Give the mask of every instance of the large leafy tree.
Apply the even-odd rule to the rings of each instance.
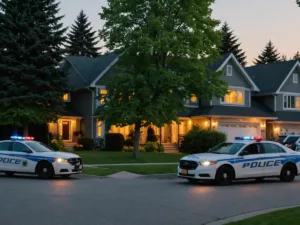
[[[71,30],[68,34],[68,38],[67,42],[66,49],[67,54],[71,55],[80,56],[95,57],[99,55],[98,51],[99,51],[100,48],[96,46],[98,43],[98,36],[96,35],[96,31],[93,31],[93,27],[91,26],[91,22],[88,21],[88,18],[82,9],[75,22],[76,23],[72,25]]]
[[[233,32],[230,28],[227,22],[225,22],[222,27],[221,29],[222,31],[222,42],[220,46],[219,45],[219,49],[221,53],[222,54],[230,52],[233,53],[238,60],[241,64],[242,66],[246,66],[247,62],[246,61],[246,57],[245,52],[241,49],[240,45],[242,44],[238,43],[238,37],[237,39]]]
[[[262,64],[268,64],[276,62],[281,61],[280,53],[278,51],[275,47],[271,40],[266,44],[266,45],[264,49],[258,57],[254,62],[255,65]]]
[[[300,58],[300,54],[298,50],[295,55],[293,57],[294,60],[299,60]]]
[[[140,136],[140,127],[152,124],[160,127],[173,121],[179,123],[177,113],[185,108],[186,101],[193,93],[202,98],[221,97],[227,93],[227,84],[220,79],[221,74],[208,70],[207,65],[214,62],[220,54],[217,48],[221,42],[221,32],[216,29],[220,22],[211,18],[212,11],[210,7],[214,0],[164,0],[160,1],[154,0],[108,0],[108,6],[104,7],[100,15],[105,22],[104,26],[100,33],[100,37],[106,42],[106,47],[111,50],[115,50],[122,53],[119,61],[113,69],[115,73],[106,86],[108,93],[105,101],[106,105],[99,114],[99,119],[105,121],[108,126],[113,124],[118,126],[135,125],[134,158],[138,152]]]
[[[0,54],[0,125],[7,125],[18,126],[26,128],[29,123],[42,124],[51,121],[56,120],[58,113],[62,111],[64,104],[62,98],[66,85],[65,75],[59,69],[59,64],[62,60],[63,51],[61,47],[65,39],[64,34],[66,30],[60,21],[63,17],[57,15],[59,11],[59,4],[52,0],[2,0],[0,3],[0,9],[3,13],[0,16],[0,44],[1,42]]]

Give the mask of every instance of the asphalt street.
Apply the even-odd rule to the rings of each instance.
[[[88,177],[79,175],[69,179],[40,180],[34,177],[21,177],[9,178],[0,174],[0,216],[1,220],[0,224],[12,225],[111,225],[199,225],[244,213],[265,209],[300,204],[300,178],[292,183],[281,183],[275,179],[259,183],[255,182],[240,182],[230,186],[224,187],[213,186],[205,184],[192,185],[181,179],[167,179],[147,178],[123,179]]]

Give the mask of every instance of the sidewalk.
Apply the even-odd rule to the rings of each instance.
[[[178,165],[178,163],[125,163],[121,164],[85,164],[82,166],[87,167],[98,167],[115,166],[139,166],[156,165]]]

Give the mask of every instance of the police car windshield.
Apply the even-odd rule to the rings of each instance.
[[[221,144],[216,146],[208,151],[208,153],[219,154],[226,154],[233,155],[237,153],[245,144],[243,143],[223,143]]]
[[[52,152],[53,150],[47,146],[42,143],[38,142],[27,142],[26,144],[30,147],[36,152]]]

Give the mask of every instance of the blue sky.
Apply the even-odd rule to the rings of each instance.
[[[240,40],[242,48],[246,51],[248,64],[252,64],[253,59],[259,54],[269,40],[273,41],[279,52],[288,56],[288,58],[293,56],[299,49],[300,52],[300,8],[296,5],[295,0],[216,0],[214,5],[212,6],[213,12],[213,17],[223,22],[227,21],[237,36]],[[64,22],[66,26],[70,26],[74,21],[80,10],[83,9],[89,17],[90,20],[95,29],[100,29],[103,24],[98,14],[101,10],[101,7],[107,5],[106,0],[61,0],[61,13],[65,15]]]

